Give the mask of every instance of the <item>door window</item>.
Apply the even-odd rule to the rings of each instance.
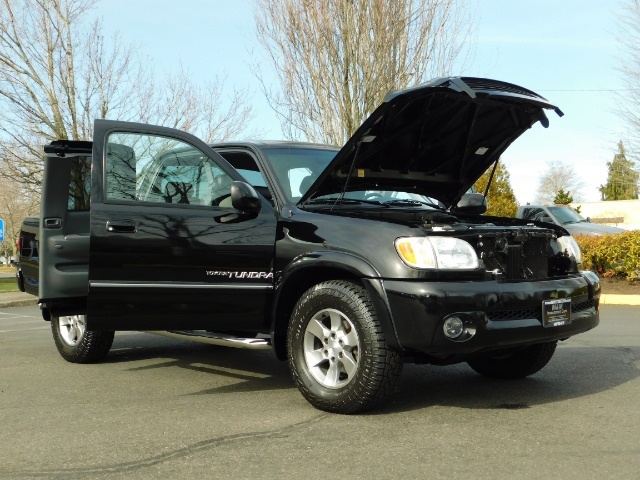
[[[541,221],[542,217],[546,216],[546,214],[544,210],[540,208],[526,208],[523,212],[523,219],[537,221]]]
[[[91,156],[78,156],[72,158],[69,186],[68,207],[66,208],[70,211],[89,211],[90,207],[91,160]]]
[[[177,139],[155,135],[131,133],[114,133],[109,135],[107,143],[106,178],[106,200],[131,201],[197,205],[204,206],[209,205],[230,207],[230,187],[233,180],[210,158],[196,147]]]

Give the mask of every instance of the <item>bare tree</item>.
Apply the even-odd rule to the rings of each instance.
[[[254,11],[258,39],[266,50],[279,82],[279,91],[273,92],[263,83],[263,90],[280,118],[283,130],[289,138],[303,137],[308,140],[341,145],[382,100],[387,92],[421,82],[430,77],[448,75],[455,62],[468,54],[468,40],[474,28],[466,0],[255,0]]]
[[[582,191],[585,185],[583,180],[580,178],[571,165],[560,161],[548,162],[546,171],[540,176],[536,196],[536,202],[541,203],[553,203],[556,196],[560,190],[572,196],[575,201],[580,201],[582,197]]]
[[[244,131],[252,114],[247,104],[248,95],[243,91],[236,90],[228,101],[223,102],[224,78],[218,78],[209,84],[201,86],[194,84],[182,69],[160,80],[156,79],[147,59],[140,57],[132,47],[124,45],[117,35],[105,42],[100,22],[87,23],[90,11],[98,0],[0,0],[0,162],[4,162],[15,180],[36,190],[41,181],[41,145],[54,139],[91,140],[94,118],[111,118],[160,124],[184,129],[210,140],[219,140],[238,135]]]
[[[25,216],[37,214],[39,210],[38,197],[31,192],[12,180],[9,176],[3,174],[0,168],[0,219],[4,219],[4,239],[0,244],[0,254],[6,258],[7,262],[12,255],[16,255],[16,246],[22,221]]]
[[[217,76],[212,80],[200,86],[191,81],[189,73],[181,67],[178,71],[166,76],[159,85],[153,85],[144,92],[147,100],[142,103],[147,106],[146,111],[140,111],[137,121],[156,124],[187,131],[198,136],[203,140],[209,142],[226,140],[244,135],[253,136],[260,136],[261,132],[254,130],[248,131],[247,126],[253,115],[252,109],[248,102],[250,95],[247,89],[235,89],[223,102],[226,78]]]
[[[619,113],[627,122],[631,137],[625,142],[631,154],[637,161],[640,154],[640,0],[626,0],[622,7],[622,11],[619,16],[620,28],[617,37],[622,46],[624,54],[621,58],[619,70],[622,74],[624,89],[619,98],[618,107]]]

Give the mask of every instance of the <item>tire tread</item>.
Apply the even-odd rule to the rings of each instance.
[[[61,338],[59,330],[59,325],[58,316],[51,318],[51,328],[53,337],[58,351],[65,360],[71,363],[77,363],[81,364],[98,362],[106,356],[110,350],[114,339],[114,331],[85,331],[82,340],[75,346],[67,345]]]

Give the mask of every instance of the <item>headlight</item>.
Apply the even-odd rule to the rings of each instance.
[[[404,237],[398,238],[395,242],[395,246],[399,255],[406,264],[414,268],[433,269],[474,269],[478,267],[478,258],[472,246],[464,240],[448,237]]]
[[[559,246],[562,251],[566,251],[568,254],[573,256],[578,266],[582,264],[581,253],[580,247],[576,241],[573,237],[569,235],[570,236],[563,236],[558,238],[557,241]]]

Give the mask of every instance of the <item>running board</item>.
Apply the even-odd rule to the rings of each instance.
[[[175,338],[192,341],[200,343],[244,349],[263,350],[271,349],[271,339],[261,337],[253,338],[243,338],[217,333],[213,333],[203,330],[190,330],[188,331],[146,331],[143,333],[148,333]]]

